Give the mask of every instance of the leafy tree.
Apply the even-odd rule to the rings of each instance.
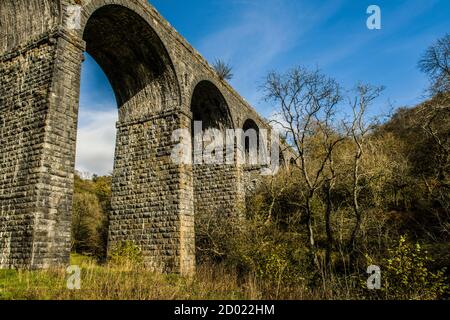
[[[96,196],[88,193],[75,193],[73,201],[72,224],[72,249],[76,252],[95,254],[98,254],[102,251],[101,228],[103,224],[103,214],[100,205]]]
[[[72,214],[72,251],[90,254],[102,259],[106,258],[106,251],[109,221],[108,218],[111,207],[111,176],[104,177],[96,176],[93,180],[83,179],[75,174],[75,183]]]

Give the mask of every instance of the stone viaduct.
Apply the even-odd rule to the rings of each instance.
[[[246,126],[269,128],[267,124],[226,82],[222,81],[208,64],[146,0],[0,0],[0,268],[46,268],[69,264],[71,211],[74,182],[74,171],[81,67],[85,50],[93,57],[108,77],[116,97],[119,116],[117,131],[113,183],[112,212],[110,217],[109,246],[120,241],[130,240],[142,249],[147,264],[156,271],[188,274],[195,272],[195,242],[194,213],[200,210],[211,210],[224,215],[235,214],[245,202],[245,185],[252,179],[255,168],[235,165],[180,165],[172,162],[170,156],[174,143],[171,138],[173,130],[180,128],[191,129],[193,120],[202,120],[205,128],[242,128]],[[76,4],[81,6],[80,28],[68,28],[67,23],[72,17],[67,9]]]

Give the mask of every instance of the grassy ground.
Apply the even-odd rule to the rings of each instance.
[[[67,290],[67,280],[69,276],[64,269],[35,271],[13,270],[0,270],[0,300],[146,300],[232,300],[243,299],[247,300],[276,299],[355,299],[352,290],[343,290],[337,293],[319,287],[317,292],[310,291],[306,286],[298,285],[291,287],[280,286],[275,283],[270,285],[251,277],[243,279],[238,277],[235,273],[227,271],[219,266],[202,265],[198,267],[196,275],[190,278],[172,274],[164,275],[151,272],[124,264],[119,266],[110,264],[100,265],[88,257],[77,255],[71,255],[71,264],[81,266],[81,290]]]
[[[213,272],[200,269],[194,278],[188,278],[175,275],[163,275],[125,266],[99,265],[89,258],[78,255],[71,255],[71,265],[79,265],[81,269],[81,290],[68,290],[66,284],[68,276],[65,270],[30,271],[16,270],[0,270],[0,299],[78,299],[87,300],[98,299],[102,300],[115,299],[148,300],[171,299],[259,299],[257,291],[247,285],[239,285],[236,278],[218,270]]]
[[[71,265],[76,265],[81,267],[81,281],[79,290],[68,290],[67,281],[70,276],[65,269],[33,271],[17,270],[0,270],[0,300],[235,300],[239,299],[250,300],[270,300],[285,299],[290,300],[387,299],[391,298],[379,292],[373,292],[363,288],[367,276],[363,274],[344,277],[331,276],[313,286],[308,285],[308,281],[298,281],[294,284],[289,285],[278,281],[267,282],[255,277],[238,277],[236,272],[231,272],[220,266],[199,265],[195,276],[190,278],[172,274],[166,275],[156,273],[134,266],[129,263],[99,264],[89,257],[78,255],[71,255]],[[411,297],[406,295],[399,299],[408,299]]]

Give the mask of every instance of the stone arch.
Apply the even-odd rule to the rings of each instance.
[[[283,150],[280,146],[279,151],[279,163],[280,167],[284,168],[285,167],[287,166],[286,160],[284,154],[283,155]]]
[[[224,96],[219,89],[216,84],[209,80],[199,80],[193,87],[190,104],[190,109],[192,113],[193,121],[203,121],[204,123],[203,129],[215,128],[222,130],[230,129],[234,128],[233,121],[230,111],[229,105]]]
[[[248,158],[248,154],[252,151],[257,153],[258,155],[259,143],[260,145],[259,136],[259,127],[253,119],[249,118],[245,120],[242,128],[244,133],[244,151],[246,155],[246,158]],[[257,141],[252,141],[252,140],[256,140]]]
[[[163,42],[153,27],[148,24],[146,20],[137,13],[127,7],[120,5],[110,4],[98,8],[92,12],[83,29],[83,39],[86,43],[86,50],[97,62],[108,77],[114,90],[119,108],[126,104],[131,105],[141,95],[146,95],[149,99],[150,105],[141,105],[139,110],[141,114],[144,108],[149,108],[148,112],[157,111],[161,108],[168,108],[180,105],[181,99],[180,88],[172,60]],[[132,119],[138,115],[132,114],[137,111],[129,107],[120,111],[122,117]]]
[[[258,165],[259,157],[260,138],[259,134],[260,128],[255,120],[251,118],[246,118],[242,125],[243,136],[242,139],[243,154],[245,160],[243,168],[243,173],[245,185],[245,196],[247,197],[252,195],[256,187],[259,180],[260,172],[260,166]]]
[[[259,126],[255,120],[251,118],[246,118],[242,125],[243,130],[249,129],[252,128],[259,131]]]
[[[173,205],[183,198],[188,201],[192,197],[191,190],[187,184],[186,190],[181,190],[178,183],[185,179],[183,170],[169,159],[172,147],[170,137],[173,131],[182,127],[186,120],[176,110],[181,108],[181,97],[180,88],[172,60],[165,45],[156,31],[143,16],[128,6],[113,4],[108,4],[96,8],[85,22],[83,33],[86,49],[101,67],[107,76],[115,93],[119,111],[119,116],[112,190],[112,208],[108,244],[109,249],[123,241],[131,241],[140,248],[143,253],[146,264],[156,271],[190,273],[194,270],[193,258],[193,240],[187,240],[191,235],[189,217],[189,206],[184,207]]]
[[[1,0],[0,5],[0,160],[2,167],[0,174],[0,268],[45,268],[69,264],[70,232],[81,65],[84,51],[88,51],[107,74],[115,93],[119,112],[113,180],[112,211],[110,217],[109,246],[128,239],[141,248],[146,263],[156,271],[168,272],[193,273],[195,269],[194,212],[203,209],[226,215],[234,214],[245,204],[244,179],[243,169],[235,164],[195,166],[173,163],[171,153],[178,143],[172,140],[172,133],[178,129],[191,130],[193,117],[207,120],[208,126],[221,130],[234,128],[250,115],[263,127],[264,123],[248,105],[230,86],[219,80],[207,63],[146,0]],[[66,25],[69,5],[81,4],[81,28],[71,29]]]
[[[225,138],[226,130],[234,128],[233,121],[229,110],[229,106],[222,93],[214,83],[208,80],[202,80],[197,82],[192,92],[191,102],[192,122],[201,120],[202,124],[203,134],[210,129],[214,129],[220,133],[223,144],[223,154],[217,158],[222,158],[222,163],[210,163],[204,158],[199,160],[198,155],[202,156],[203,152],[195,149],[198,142],[199,132],[193,132],[194,153],[193,174],[194,198],[194,214],[199,215],[219,214],[222,216],[227,216],[234,213],[232,206],[230,204],[237,195],[236,182],[238,175],[237,169],[235,163],[227,164],[225,160],[226,149],[225,146]],[[211,141],[206,142],[200,142],[199,146],[203,148],[207,146]],[[200,138],[204,136],[201,133]]]
[[[1,267],[40,268],[68,264],[70,249],[70,227],[81,65],[84,49],[90,53],[108,77],[115,93],[119,111],[113,179],[112,211],[110,217],[109,247],[123,241],[131,241],[141,248],[146,263],[156,271],[190,273],[195,269],[194,259],[192,174],[189,169],[171,161],[170,153],[175,143],[170,138],[175,129],[190,128],[190,115],[182,110],[180,88],[169,51],[153,26],[158,25],[149,6],[145,6],[146,1],[92,0],[83,10],[82,26],[81,30],[66,30],[63,24],[58,31],[41,34],[42,39],[25,49],[25,53],[2,57],[0,61],[0,73],[10,70],[10,78],[1,78],[2,96],[8,96],[1,116],[8,131],[0,132],[0,155],[10,149],[8,133],[23,127],[24,136],[19,145],[14,147],[13,159],[20,158],[20,163],[9,162],[5,178],[17,171],[21,178],[2,179],[0,189],[13,192],[11,201],[0,199],[1,213],[10,217],[0,221],[0,229],[5,235],[19,225],[22,229],[1,241],[11,243],[7,258],[1,249]],[[16,100],[21,100],[21,107],[28,117],[18,120],[17,115]],[[33,19],[27,15],[38,13],[38,8],[35,12],[24,14],[21,19]],[[16,199],[21,197],[23,201],[18,206]],[[66,3],[60,7],[64,11]]]
[[[86,52],[90,54],[107,76],[115,94],[119,113],[116,153],[113,177],[113,214],[110,221],[109,248],[121,241],[131,241],[140,247],[147,257],[148,264],[160,269],[169,269],[168,263],[161,263],[154,260],[158,253],[152,249],[148,237],[159,234],[157,229],[151,229],[153,209],[144,206],[137,200],[127,202],[124,206],[122,193],[137,194],[143,192],[137,190],[145,186],[153,191],[161,187],[148,180],[144,182],[135,179],[136,175],[150,176],[149,170],[133,159],[133,155],[147,158],[149,168],[156,170],[158,157],[151,158],[143,152],[151,153],[150,149],[145,147],[144,137],[150,135],[150,130],[130,124],[134,122],[144,122],[181,104],[179,87],[172,61],[165,46],[156,32],[141,15],[129,8],[121,5],[109,4],[97,8],[92,12],[84,25],[82,38],[86,45]],[[142,207],[143,212],[137,216],[144,221],[138,234],[135,230],[137,219],[131,218],[132,212],[126,208],[131,206]],[[131,136],[141,141],[136,143],[130,141]],[[125,180],[130,184],[126,187],[121,186]],[[118,236],[124,231],[130,234],[124,236]],[[149,143],[158,144],[150,138]]]

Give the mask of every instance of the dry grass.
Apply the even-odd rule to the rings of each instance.
[[[52,299],[63,300],[68,299],[77,300],[162,300],[185,299],[189,300],[204,299],[257,299],[258,295],[252,286],[239,286],[237,278],[217,268],[213,271],[200,267],[196,276],[192,278],[183,277],[178,275],[164,275],[150,272],[144,269],[127,265],[119,267],[112,265],[98,265],[92,260],[76,256],[72,259],[72,263],[81,266],[81,290],[68,290],[66,286],[68,275],[65,270],[25,271],[21,270],[0,270],[0,299]]]
[[[99,265],[92,260],[79,256],[72,256],[72,263],[81,266],[81,290],[69,290],[66,286],[68,275],[65,270],[26,271],[20,270],[0,270],[0,299],[29,300],[163,300],[229,300],[244,299],[248,300],[271,299],[352,299],[351,290],[343,290],[339,293],[329,289],[328,285],[313,292],[305,285],[287,286],[267,283],[250,276],[240,279],[235,272],[231,272],[220,266],[199,265],[196,276],[192,278],[183,277],[178,275],[165,275],[153,273],[146,270],[128,265],[117,266],[111,265]],[[339,287],[345,288],[340,283]]]

